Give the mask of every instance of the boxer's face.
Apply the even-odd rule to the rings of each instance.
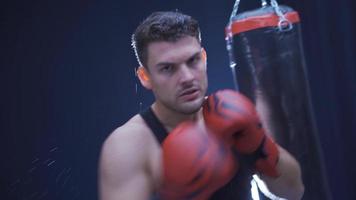
[[[164,41],[154,42],[148,45],[148,54],[147,65],[151,88],[156,98],[156,101],[169,109],[183,113],[190,114],[198,111],[204,101],[207,85],[206,62],[202,53],[203,49],[195,37],[187,36],[175,42],[168,42]]]

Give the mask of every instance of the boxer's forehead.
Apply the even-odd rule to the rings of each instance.
[[[201,51],[201,46],[195,37],[187,36],[173,42],[163,41],[159,41],[150,43],[147,50],[148,54],[147,65],[151,67],[155,67],[163,63],[180,63],[184,62]]]

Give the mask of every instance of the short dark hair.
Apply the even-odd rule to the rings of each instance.
[[[174,42],[186,36],[192,36],[196,38],[200,44],[201,41],[200,30],[197,20],[196,20],[190,16],[184,14],[177,11],[169,11],[165,12],[155,12],[148,16],[137,28],[132,36],[132,46],[135,52],[136,57],[140,65],[147,67],[147,48],[149,43],[157,41],[170,41]]]

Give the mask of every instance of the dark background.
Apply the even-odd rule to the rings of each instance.
[[[130,37],[136,26],[153,11],[177,9],[194,17],[201,23],[203,43],[208,55],[209,92],[224,88],[233,88],[233,84],[225,48],[224,30],[233,6],[234,0],[219,1],[215,0],[198,1],[178,0],[167,1],[163,0],[97,1],[90,0],[56,1],[15,1],[1,2],[0,63],[0,134],[0,199],[88,199],[97,199],[97,163],[101,145],[108,134],[144,107],[149,105],[153,99],[151,94],[139,85],[134,70],[137,65],[130,43]],[[350,0],[333,1],[329,0],[286,0],[278,2],[289,5],[299,12],[302,22],[302,33],[313,105],[331,191],[334,199],[356,199],[354,179],[356,179],[355,164],[356,114],[356,41],[356,7],[354,1]],[[241,2],[240,11],[259,7],[259,0]]]

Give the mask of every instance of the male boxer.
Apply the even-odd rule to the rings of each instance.
[[[205,96],[208,84],[206,69],[206,53],[201,46],[200,30],[197,21],[191,17],[178,12],[155,12],[143,21],[137,28],[132,37],[132,43],[140,66],[137,71],[138,76],[143,86],[152,91],[155,97],[155,102],[145,111],[136,115],[110,135],[103,144],[99,166],[99,195],[101,200],[142,200],[163,198],[176,199],[248,199],[251,177],[253,173],[258,173],[271,192],[281,197],[289,199],[300,199],[304,191],[299,164],[290,154],[266,136],[252,106],[243,97],[231,102],[231,94],[240,96],[231,91],[225,91],[212,95],[206,101]],[[227,110],[238,111],[239,115],[232,115],[224,118],[219,115]],[[216,106],[220,102],[227,102],[228,106]]]

